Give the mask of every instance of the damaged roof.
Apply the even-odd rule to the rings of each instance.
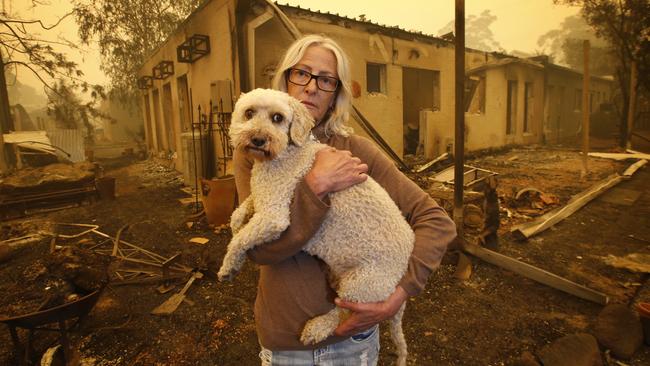
[[[496,68],[504,66],[511,64],[520,64],[531,67],[539,69],[544,69],[544,65],[538,62],[532,60],[510,57],[507,58],[494,60],[486,63],[475,68],[471,69],[467,71],[468,75],[489,69]]]
[[[484,64],[466,71],[470,75],[489,69],[497,68],[511,64],[518,64],[539,69],[551,68],[560,71],[569,72],[581,76],[584,74],[580,71],[552,63],[543,59],[539,59],[537,55],[535,59],[526,59],[513,57],[509,57],[490,61]],[[590,78],[597,79],[609,82],[613,81],[613,78],[604,76],[591,75]]]
[[[396,36],[410,40],[427,41],[427,43],[435,42],[453,46],[454,42],[419,31],[411,30],[406,30],[397,26],[388,26],[384,24],[380,24],[364,18],[351,18],[337,13],[323,12],[317,10],[313,10],[309,8],[302,8],[299,6],[294,6],[287,4],[282,4],[275,2],[283,11],[289,11],[297,16],[321,16],[330,20],[332,24],[342,23],[341,25],[345,26],[345,23],[354,23],[371,27],[370,31],[378,32],[385,31],[390,31],[390,36]]]

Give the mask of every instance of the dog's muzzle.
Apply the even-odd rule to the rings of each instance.
[[[270,153],[268,147],[270,140],[267,136],[256,135],[250,137],[249,141],[245,148],[248,152],[258,156],[264,156],[265,158],[269,157]]]

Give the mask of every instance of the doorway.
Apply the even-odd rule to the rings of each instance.
[[[169,148],[169,146],[163,143],[163,137],[162,139],[164,129],[163,128],[163,123],[161,119],[160,106],[160,98],[158,89],[153,89],[153,104],[155,121],[156,133],[156,138],[158,150],[161,151],[165,150]]]
[[[155,146],[152,126],[151,115],[149,96],[149,93],[143,95],[144,101],[145,117],[145,121],[148,138],[147,145],[150,150],[153,150]]]
[[[168,148],[172,151],[177,151],[175,138],[174,137],[174,132],[172,110],[172,100],[171,87],[170,83],[166,83],[163,87],[163,115],[165,125],[166,133],[168,144]]]
[[[183,75],[177,79],[177,86],[178,90],[180,126],[183,131],[189,131],[191,123],[191,116],[187,75]]]
[[[421,110],[426,109],[433,111],[439,110],[440,103],[439,98],[439,83],[440,75],[439,71],[403,67],[402,91],[403,101],[403,122],[404,154],[416,154],[418,149],[419,141],[419,114]]]
[[[518,80],[509,80],[507,86],[507,105],[506,128],[506,135],[514,135],[516,130],[517,112],[517,94]]]

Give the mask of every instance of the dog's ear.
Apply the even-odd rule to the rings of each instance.
[[[294,98],[289,98],[293,116],[290,127],[289,133],[291,140],[295,145],[300,146],[305,142],[306,142],[309,137],[310,132],[314,125],[314,121],[311,114],[304,105]]]

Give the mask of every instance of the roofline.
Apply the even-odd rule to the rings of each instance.
[[[525,66],[530,66],[542,69],[551,68],[576,74],[581,76],[584,74],[577,70],[573,69],[563,66],[544,61],[534,61],[526,59],[519,58],[512,56],[510,62],[496,63],[490,63],[484,64],[472,69],[466,71],[467,74],[471,74],[485,70],[494,68],[503,67],[513,63],[517,63],[521,64]],[[590,79],[597,79],[608,82],[614,81],[602,76],[594,75],[590,75]]]
[[[361,25],[369,26],[379,33],[385,31],[387,36],[400,38],[405,40],[416,41],[432,44],[441,44],[455,47],[455,42],[418,31],[410,31],[403,29],[398,26],[389,26],[366,20],[362,20],[328,12],[322,12],[318,10],[312,10],[309,8],[303,8],[287,4],[281,4],[276,1],[275,4],[283,10],[287,9],[296,12],[303,12],[328,17],[340,21],[352,22]],[[489,51],[481,50],[465,47],[466,50],[472,51],[478,53],[488,53],[500,58],[508,56],[498,51]]]
[[[544,65],[549,67],[577,74],[581,76],[583,75],[583,73],[577,70],[567,67],[548,62],[543,62]],[[603,81],[612,82],[613,80],[607,78],[602,76],[596,75],[590,75],[590,79],[591,78],[599,79]]]
[[[389,26],[369,21],[364,21],[340,15],[338,13],[334,14],[328,12],[314,11],[308,8],[303,8],[286,4],[281,4],[275,1],[275,4],[283,10],[287,9],[296,12],[300,11],[332,18],[341,21],[353,22],[357,24],[373,27],[378,32],[384,33],[389,36],[400,38],[406,40],[432,44],[440,44],[455,47],[455,42],[428,34],[412,31],[408,31],[397,26]],[[170,40],[173,37],[200,11],[214,0],[206,0],[184,19],[167,37],[146,56],[142,64],[137,67],[138,75],[143,70],[144,65],[152,59]],[[497,58],[511,57],[503,53],[496,51],[486,51],[465,47],[466,50],[472,51],[477,53],[490,54]]]
[[[506,56],[507,58],[498,61],[501,63],[489,62],[466,71],[467,74],[470,74],[489,69],[503,67],[515,63],[522,64],[525,66],[530,66],[539,69],[544,69],[544,64],[534,61],[520,58],[513,56]]]
[[[352,22],[358,25],[368,26],[373,28],[366,30],[369,32],[375,31],[386,35],[392,37],[400,38],[406,40],[432,44],[441,44],[447,46],[455,47],[455,42],[428,34],[422,32],[410,31],[403,29],[398,26],[388,26],[367,20],[362,20],[328,12],[323,12],[286,4],[281,4],[275,1],[275,4],[283,10],[289,10],[293,12],[303,12],[328,17],[339,21]],[[475,73],[486,69],[504,66],[515,62],[531,66],[544,68],[549,67],[577,74],[582,75],[580,71],[548,62],[544,61],[539,62],[521,58],[496,51],[486,51],[465,47],[466,51],[472,51],[478,53],[490,54],[499,59],[509,58],[513,61],[500,64],[485,64],[467,71],[469,73]],[[200,11],[214,0],[205,0],[177,26],[175,30],[168,35],[166,39],[157,46],[145,59],[142,65],[138,67],[139,73],[147,62],[149,62],[153,57],[157,53]],[[610,82],[613,80],[600,76],[593,75],[590,77]],[[532,62],[539,63],[539,66],[530,63]]]

